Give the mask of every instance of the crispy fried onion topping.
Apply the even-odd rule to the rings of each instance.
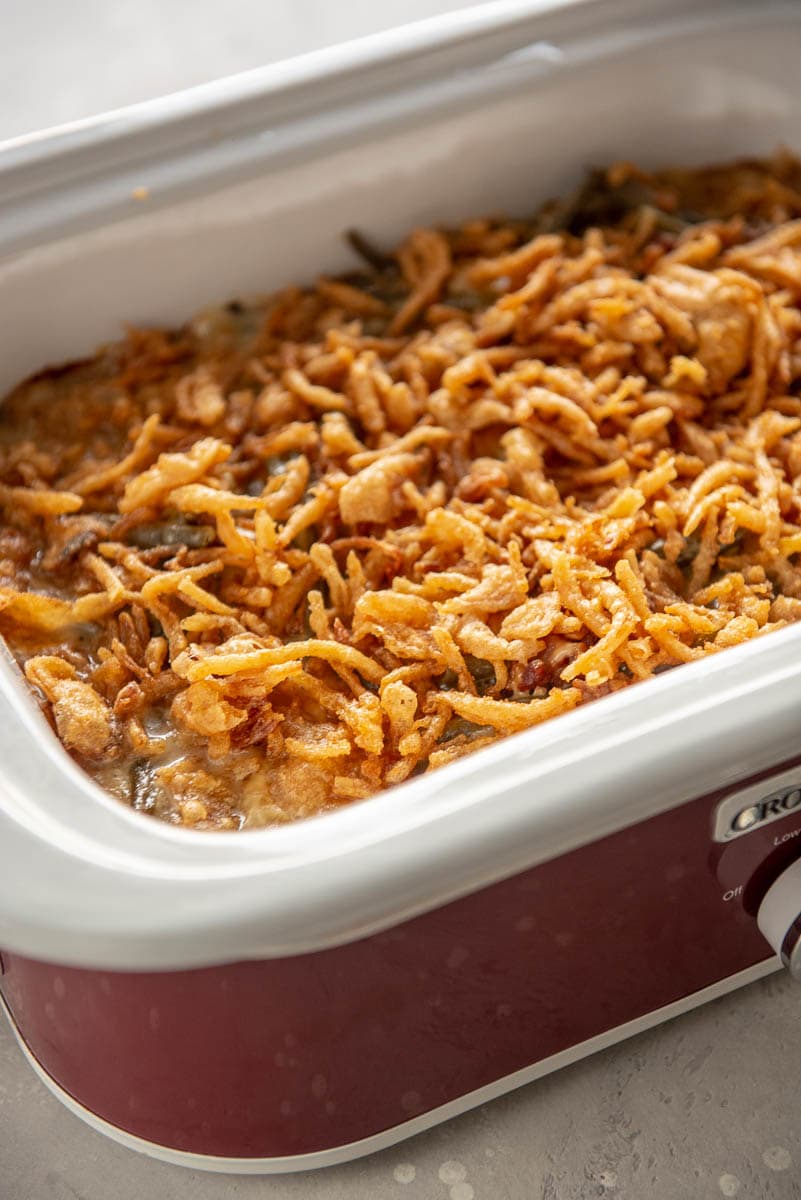
[[[104,785],[136,808],[198,829],[270,825],[359,799],[642,680],[801,618],[801,167],[785,155],[769,163],[649,176],[624,163],[594,177],[579,195],[524,222],[474,220],[455,230],[415,230],[393,256],[356,239],[370,266],[343,279],[203,312],[178,333],[138,330],[86,362],[24,383],[6,402],[0,447],[0,627],[64,744]]]

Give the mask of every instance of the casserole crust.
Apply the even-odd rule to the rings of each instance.
[[[254,827],[304,816],[357,799],[660,671],[781,627],[801,615],[800,551],[801,407],[801,168],[786,154],[768,162],[648,175],[624,163],[594,175],[572,199],[546,205],[531,221],[478,220],[452,231],[418,230],[391,256],[353,237],[366,266],[347,277],[207,310],[179,331],[135,330],[88,361],[38,375],[8,397],[0,430],[0,627],[66,748],[110,791],[136,808],[196,829]]]

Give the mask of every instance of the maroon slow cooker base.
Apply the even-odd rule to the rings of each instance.
[[[23,1039],[44,1070],[86,1109],[123,1130],[164,1147],[214,1156],[256,1158],[302,1155],[363,1140],[735,974],[769,957],[767,945],[755,926],[750,881],[760,860],[770,860],[757,874],[774,875],[794,853],[791,841],[773,852],[775,826],[718,848],[709,840],[716,795],[697,800],[387,931],[343,947],[296,957],[169,973],[123,973],[58,967],[5,952],[0,989]],[[801,816],[786,818],[787,829],[801,823]]]

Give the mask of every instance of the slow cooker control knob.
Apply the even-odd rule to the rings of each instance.
[[[757,919],[760,930],[770,944],[779,955],[793,977],[801,981],[801,859],[794,862],[782,872],[766,893],[759,908]]]

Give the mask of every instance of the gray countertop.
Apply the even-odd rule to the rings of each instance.
[[[144,1159],[103,1139],[62,1108],[35,1078],[0,1019],[0,1200],[243,1200],[264,1195],[276,1200],[509,1200],[689,1200],[738,1196],[742,1200],[790,1200],[801,1195],[801,1119],[798,1100],[801,1075],[801,991],[781,974],[748,987],[367,1160],[311,1174],[271,1179],[204,1176]],[[37,0],[24,5],[0,0],[4,36],[0,41],[0,139],[170,91],[351,36],[460,6],[460,0],[269,0],[227,0],[223,6],[202,0],[84,0],[79,4]]]

